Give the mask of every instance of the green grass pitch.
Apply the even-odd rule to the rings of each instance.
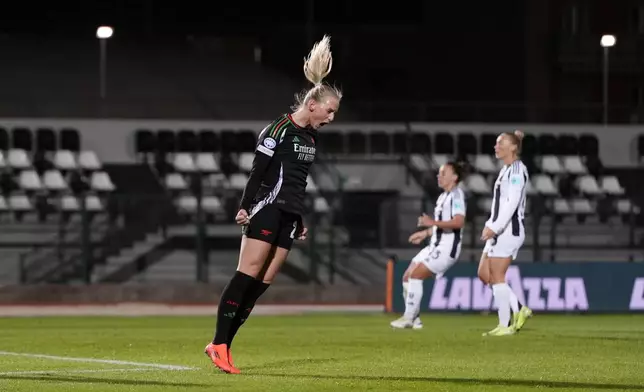
[[[425,328],[419,331],[390,329],[388,322],[395,316],[379,314],[334,314],[252,317],[242,329],[233,347],[234,357],[242,375],[228,375],[216,371],[202,351],[212,336],[214,317],[130,317],[0,318],[0,391],[286,391],[515,391],[547,390],[562,391],[644,391],[644,316],[566,316],[536,315],[519,335],[507,337],[482,337],[481,333],[496,325],[495,316],[427,314],[423,318]],[[157,364],[176,366],[166,369],[155,368]]]

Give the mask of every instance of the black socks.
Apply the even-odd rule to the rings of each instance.
[[[240,309],[235,318],[231,324],[229,333],[228,334],[228,347],[230,348],[233,340],[237,332],[247,319],[252,311],[256,302],[267,289],[271,285],[259,280],[254,280],[248,287],[242,305],[242,309]]]
[[[240,311],[245,294],[252,283],[256,281],[254,278],[241,272],[237,271],[223,291],[221,296],[217,313],[216,330],[215,337],[213,341],[215,345],[228,343],[229,339],[229,333],[234,320]]]

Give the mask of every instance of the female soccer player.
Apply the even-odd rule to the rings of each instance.
[[[504,164],[494,185],[494,191],[492,208],[490,216],[482,232],[481,239],[486,242],[479,266],[479,278],[485,283],[491,285],[498,310],[499,325],[483,335],[496,336],[511,335],[521,329],[532,312],[527,306],[519,306],[517,297],[505,281],[506,272],[512,260],[516,258],[519,250],[523,244],[525,237],[524,215],[526,202],[526,185],[529,180],[529,175],[526,167],[519,159],[523,134],[520,130],[513,133],[507,132],[498,136],[495,147],[495,154]],[[514,314],[512,323],[510,322],[511,312]]]
[[[310,167],[315,159],[317,131],[321,127],[333,121],[342,97],[341,90],[322,82],[332,69],[332,55],[330,49],[330,37],[325,35],[322,40],[314,45],[304,63],[304,75],[314,86],[298,96],[292,114],[282,115],[270,124],[260,133],[251,170],[236,217],[236,223],[243,226],[243,232],[237,271],[223,291],[221,296],[217,314],[216,332],[213,341],[205,347],[205,353],[219,369],[227,373],[241,373],[234,365],[230,351],[232,341],[237,331],[249,316],[258,298],[267,290],[286,258],[294,239],[306,239],[307,230],[302,223],[306,185]]]
[[[440,167],[438,175],[438,184],[444,191],[437,200],[433,219],[425,214],[418,218],[418,226],[429,227],[410,236],[410,242],[419,243],[426,238],[431,236],[430,244],[421,250],[413,259],[403,278],[403,287],[407,286],[405,297],[405,311],[402,317],[390,323],[393,328],[411,328],[418,329],[423,328],[419,318],[420,306],[423,294],[423,281],[433,276],[440,278],[458,259],[460,252],[462,231],[465,221],[466,205],[463,191],[457,186],[464,177],[464,170],[462,166],[454,162],[449,162]]]

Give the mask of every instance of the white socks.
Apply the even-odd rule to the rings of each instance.
[[[420,311],[420,304],[422,299],[423,293],[423,280],[410,278],[407,283],[408,283],[407,293],[406,297],[404,317],[408,320],[414,320],[418,315]]]
[[[514,313],[518,313],[520,309],[519,307],[519,303],[518,298],[512,289],[511,289],[508,284],[508,288],[510,289],[510,306],[513,314]],[[489,287],[493,290],[493,285],[489,283]]]
[[[511,296],[513,295],[512,291],[506,282],[492,285],[493,294],[495,299],[495,303],[498,308],[499,324],[501,326],[506,327],[510,325]],[[518,303],[517,306],[518,309]]]

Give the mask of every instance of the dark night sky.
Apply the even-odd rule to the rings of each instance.
[[[0,15],[0,31],[8,40],[13,35],[48,35],[76,41],[83,35],[90,40],[97,25],[109,24],[115,27],[119,39],[146,45],[185,40],[187,36],[213,36],[248,37],[262,43],[268,65],[296,75],[300,73],[302,55],[310,48],[310,40],[329,32],[332,36],[337,63],[332,76],[362,87],[354,89],[364,100],[495,102],[523,104],[529,94],[527,84],[538,74],[541,78],[533,84],[548,86],[536,99],[549,102],[566,101],[598,102],[600,98],[595,80],[599,76],[597,34],[603,32],[632,33],[639,23],[644,27],[644,0],[496,0],[491,2],[435,1],[412,0],[383,3],[344,0],[287,0],[276,2],[225,2],[129,0],[78,1],[39,3],[32,1],[7,4]],[[568,71],[558,62],[560,42],[573,19],[578,22],[577,36],[569,36],[578,46],[591,39],[594,53],[587,57],[587,70]],[[623,101],[630,105],[644,79],[640,76],[625,76],[616,71],[611,84],[615,103]],[[570,10],[573,4],[580,4],[579,11],[573,18]],[[546,12],[534,11],[544,5]],[[614,55],[619,60],[621,47]],[[535,38],[529,42],[530,30]]]

